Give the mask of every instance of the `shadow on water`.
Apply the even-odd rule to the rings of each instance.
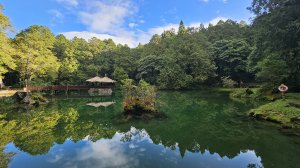
[[[120,123],[114,121],[122,110],[122,97],[117,95],[111,97],[97,98],[82,97],[78,98],[73,97],[65,98],[53,98],[50,104],[31,109],[9,108],[0,112],[0,157],[5,159],[0,160],[0,167],[8,165],[12,167],[23,167],[27,165],[31,167],[223,167],[252,167],[288,167],[295,168],[299,166],[300,142],[299,137],[292,137],[281,134],[276,125],[252,120],[247,115],[248,110],[256,104],[231,101],[225,93],[217,93],[194,91],[186,92],[159,92],[158,97],[157,107],[169,117],[163,120],[154,120],[147,122],[135,120],[127,123]]]

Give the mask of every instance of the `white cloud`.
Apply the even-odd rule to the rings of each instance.
[[[210,1],[213,1],[211,0],[198,0],[201,2],[205,2],[206,3]],[[227,0],[217,0],[222,2],[224,3],[227,3],[229,1]]]
[[[176,32],[179,26],[179,24],[174,24],[168,23],[170,24],[167,24],[163,26],[151,28],[148,30],[148,33],[152,35],[156,34],[160,34],[159,35],[163,33],[164,31],[172,29],[175,29]]]
[[[67,39],[72,39],[75,37],[82,38],[88,41],[90,39],[94,37],[98,38],[102,40],[107,39],[112,39],[115,43],[120,44],[126,44],[130,47],[134,47],[136,46],[136,42],[133,35],[129,33],[126,32],[118,34],[119,35],[113,35],[97,33],[86,31],[72,31],[68,32],[62,32],[61,34],[65,35]]]
[[[77,8],[79,1],[77,0],[56,0],[56,1],[64,4],[71,8],[83,24],[86,25],[87,29],[86,31],[78,31],[62,32],[68,39],[72,39],[76,36],[88,40],[92,38],[92,37],[96,37],[102,40],[111,38],[115,43],[120,44],[126,44],[130,47],[136,47],[140,43],[144,44],[148,42],[154,34],[160,34],[167,30],[174,29],[177,33],[179,25],[172,23],[167,23],[162,26],[153,27],[146,30],[132,29],[137,27],[138,25],[145,22],[141,16],[136,16],[138,9],[137,5],[135,4],[133,0],[116,0],[112,1],[108,0],[84,0],[80,1],[80,8]],[[219,20],[228,20],[224,17],[217,17],[204,24],[207,27],[210,23],[214,25],[218,23]],[[195,22],[193,23],[187,24],[187,27],[199,27],[200,22]],[[59,11],[52,11],[53,15],[58,18],[62,18],[63,17]],[[131,20],[136,20],[128,23],[128,19]],[[201,0],[207,2],[210,0]],[[139,19],[134,19],[134,17],[138,17]],[[220,1],[228,1],[226,0],[217,0]],[[128,28],[132,28],[129,31]]]
[[[131,28],[137,27],[139,25],[135,23],[130,23],[127,25]]]
[[[151,28],[148,31],[148,33],[152,35],[151,36],[155,34],[161,34],[165,31],[167,30],[174,29],[176,33],[177,32],[179,27],[179,24],[174,24],[168,23],[170,24],[167,24],[163,26]],[[187,25],[187,27],[199,27],[201,23],[204,24],[205,27],[208,27],[209,24],[215,25],[221,20],[225,21],[229,19],[225,17],[217,17],[215,18],[210,21],[205,23],[199,22],[194,22]]]
[[[130,47],[135,47],[140,43],[144,44],[149,42],[149,41],[154,34],[161,34],[165,31],[167,30],[174,29],[176,33],[178,30],[179,24],[176,24],[170,23],[165,25],[156,27],[150,28],[146,31],[138,30],[134,31],[127,31],[119,28],[119,32],[115,34],[98,33],[90,31],[81,31],[61,32],[69,39],[71,39],[75,37],[84,38],[82,39],[88,40],[94,37],[98,38],[102,40],[111,38],[115,43],[120,44],[126,44]],[[210,23],[214,25],[215,25],[221,20],[225,21],[229,18],[223,17],[217,17],[206,23],[203,23],[206,28]],[[202,22],[194,22],[186,25],[188,26],[186,27],[199,27],[201,23]]]
[[[62,22],[62,21],[64,17],[64,15],[59,11],[55,9],[53,9],[48,12],[52,15],[52,19],[55,20],[57,20],[61,22]]]
[[[217,17],[205,23],[201,23],[203,24],[204,24],[204,27],[208,27],[209,24],[215,25],[221,20],[225,21],[229,19],[230,18],[222,17]],[[201,22],[196,22],[189,24],[188,27],[199,27],[200,26]]]
[[[78,0],[56,0],[57,2],[65,4],[72,7],[76,7],[79,3]]]
[[[84,24],[88,27],[90,31],[93,31],[103,33],[113,33],[115,34],[124,29],[123,27],[124,25],[125,19],[134,14],[136,10],[135,7],[134,3],[130,0],[117,0],[115,1],[88,1],[88,3],[86,3],[86,9],[85,9],[79,13],[79,17],[83,24]]]

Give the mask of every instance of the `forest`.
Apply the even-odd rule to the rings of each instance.
[[[177,33],[174,29],[166,30],[161,34],[155,34],[147,44],[140,44],[135,48],[131,48],[126,45],[115,44],[111,39],[103,40],[93,38],[88,41],[76,37],[69,40],[62,34],[54,35],[48,27],[33,25],[19,32],[13,36],[9,35],[15,32],[9,18],[3,14],[4,7],[0,6],[0,78],[6,86],[21,87],[27,82],[32,85],[77,85],[84,84],[86,79],[93,77],[97,75],[102,76],[106,74],[119,81],[129,78],[138,81],[142,79],[160,89],[198,89],[208,87],[255,87],[260,86],[265,90],[274,90],[282,83],[287,84],[292,91],[300,91],[300,0],[253,0],[252,5],[248,8],[254,15],[249,24],[243,21],[239,22],[232,20],[220,21],[215,25],[206,26],[202,24],[197,27],[186,27],[182,20]]]

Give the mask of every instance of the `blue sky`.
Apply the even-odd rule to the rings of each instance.
[[[4,14],[9,17],[17,32],[30,26],[35,24],[42,25],[49,27],[54,34],[63,34],[70,39],[76,36],[88,39],[95,36],[101,39],[112,38],[116,43],[127,44],[131,47],[136,46],[139,42],[144,43],[148,42],[153,34],[161,34],[165,29],[177,28],[180,20],[183,20],[186,26],[197,26],[201,23],[207,24],[211,23],[215,24],[220,20],[232,19],[238,21],[243,20],[249,22],[252,15],[246,8],[251,5],[251,0],[0,0],[0,2],[4,7]]]

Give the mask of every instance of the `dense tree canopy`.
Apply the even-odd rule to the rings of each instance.
[[[30,80],[33,79],[38,79],[36,80],[42,79],[45,81],[51,81],[56,79],[58,71],[60,64],[55,56],[51,50],[55,41],[55,37],[48,28],[41,26],[32,26],[17,34],[14,40],[15,45],[18,50],[17,57],[18,70],[20,74],[22,79]]]
[[[242,81],[251,79],[250,75],[252,75],[248,73],[247,66],[247,62],[249,54],[250,56],[251,51],[251,47],[245,40],[241,39],[236,39],[232,40],[224,40],[216,41],[213,46],[212,53],[214,57],[215,62],[218,68],[217,70],[217,74],[221,77],[229,77],[234,80],[237,81]]]
[[[5,16],[3,14],[3,8],[1,4],[0,5],[0,79],[2,79],[3,75],[10,70],[15,68],[16,66],[15,61],[13,58],[13,53],[15,52],[12,47],[11,44],[11,40],[7,38],[6,34],[7,30],[11,29],[12,27],[12,26],[9,21],[9,19]]]
[[[300,2],[296,0],[268,0],[264,1],[254,0],[249,8],[256,16],[250,25],[243,21],[237,22],[232,20],[220,21],[215,25],[205,26],[201,24],[197,27],[186,27],[181,20],[177,33],[174,29],[166,30],[161,34],[155,34],[147,44],[140,44],[135,48],[130,48],[126,45],[116,45],[111,39],[105,40],[94,38],[87,41],[76,37],[70,40],[62,35],[54,36],[48,28],[41,26],[32,26],[18,33],[13,39],[9,39],[6,35],[7,30],[11,28],[8,18],[3,15],[1,6],[0,15],[0,76],[6,76],[7,80],[12,80],[8,72],[14,71],[22,80],[27,79],[39,84],[83,84],[85,80],[96,75],[101,76],[108,74],[119,81],[128,78],[138,81],[142,79],[163,89],[181,89],[200,88],[204,86],[221,86],[225,79],[234,83],[242,82],[263,84],[264,88],[270,90],[275,88],[282,82],[287,83],[291,89],[299,90],[300,86],[300,42],[300,18]]]
[[[281,82],[284,82],[293,88],[299,90],[300,84],[300,33],[300,1],[296,0],[271,0],[265,1],[257,0],[253,0],[252,6],[249,8],[256,16],[252,26],[252,28],[255,33],[255,49],[251,55],[250,60],[252,68],[257,72],[257,77],[265,83],[267,88],[273,88]]]

